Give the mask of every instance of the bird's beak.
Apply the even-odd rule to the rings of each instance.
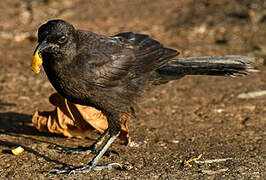
[[[35,50],[33,56],[34,54],[34,58],[30,67],[31,70],[37,74],[40,72],[40,66],[42,65],[43,61],[41,55],[41,53],[43,50],[53,46],[52,44],[46,43],[44,40],[43,42],[39,44]]]

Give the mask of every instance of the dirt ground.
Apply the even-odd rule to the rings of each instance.
[[[238,98],[238,94],[250,92],[266,90],[266,2],[262,0],[221,0],[217,1],[207,0],[136,0],[132,1],[120,0],[9,0],[0,0],[0,160],[0,179],[144,179],[261,179],[266,178],[265,144],[266,122],[266,97],[243,99]],[[50,84],[44,72],[37,76],[29,70],[33,51],[36,45],[36,33],[39,26],[51,18],[61,18],[69,21],[78,28],[109,35],[124,31],[130,31],[148,34],[152,37],[160,41],[166,46],[177,49],[181,52],[180,57],[212,55],[238,54],[252,56],[256,58],[255,66],[261,73],[252,73],[247,77],[234,78],[195,76],[187,76],[180,80],[161,86],[144,96],[143,100],[139,105],[136,118],[129,123],[130,133],[133,141],[142,145],[135,147],[124,146],[117,140],[110,149],[118,151],[121,157],[102,158],[102,164],[114,161],[124,164],[124,170],[115,169],[102,171],[95,171],[85,174],[57,175],[48,173],[45,171],[67,164],[79,166],[84,165],[94,156],[90,155],[69,155],[56,153],[53,149],[56,145],[69,147],[86,146],[92,143],[98,136],[96,132],[91,134],[91,138],[83,140],[75,139],[69,139],[56,135],[40,133],[32,126],[31,121],[32,114],[37,110],[53,110],[53,106],[48,103],[48,96],[55,91]],[[25,152],[17,156],[10,154],[10,150],[20,145],[25,148]],[[191,162],[192,167],[184,167],[183,162],[197,156],[202,155],[199,163]]]

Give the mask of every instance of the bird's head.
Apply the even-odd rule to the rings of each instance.
[[[58,20],[51,20],[41,26],[40,27],[38,31],[38,43],[39,43],[34,52],[34,58],[31,66],[30,67],[35,73],[39,73],[40,69],[39,66],[43,63],[57,63],[70,60],[75,56],[76,50],[76,31],[74,27],[69,23],[63,20],[56,19]]]

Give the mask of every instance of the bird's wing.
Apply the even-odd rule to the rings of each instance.
[[[155,40],[151,39],[148,35],[142,34],[137,34],[130,32],[125,32],[116,35],[113,37],[118,37],[129,42],[133,47],[134,51],[135,61],[135,65],[132,69],[136,74],[140,74],[152,71],[156,69],[166,63],[172,58],[178,55],[180,53],[175,50],[167,48],[164,48],[162,44]]]
[[[126,80],[135,78],[139,76],[144,73],[149,72],[159,67],[163,64],[167,62],[171,58],[179,54],[174,50],[165,48],[157,41],[153,40],[146,35],[128,32],[126,33],[121,33],[111,37],[103,36],[93,34],[94,37],[90,40],[90,46],[86,45],[85,47],[94,46],[83,52],[83,53],[87,54],[89,60],[87,61],[90,66],[90,68],[94,75],[94,83],[102,87],[112,87],[124,82]]]

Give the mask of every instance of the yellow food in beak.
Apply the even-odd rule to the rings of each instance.
[[[31,70],[37,74],[40,72],[40,66],[41,66],[43,62],[41,57],[39,55],[39,50],[37,50],[34,55],[34,58],[30,67]]]

